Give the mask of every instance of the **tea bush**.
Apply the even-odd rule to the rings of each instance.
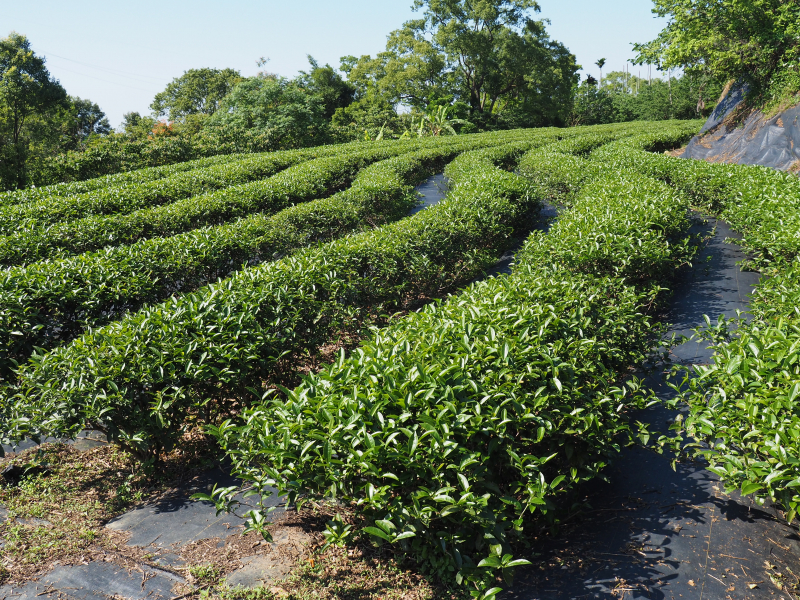
[[[673,427],[687,445],[682,449],[706,458],[710,469],[721,478],[728,493],[738,489],[743,495],[753,494],[760,503],[770,499],[785,510],[788,522],[795,519],[800,505],[800,368],[798,364],[800,337],[800,180],[796,176],[760,167],[682,160],[644,152],[652,146],[645,135],[623,143],[618,150],[601,149],[598,153],[604,161],[613,158],[620,167],[652,174],[691,194],[694,203],[724,218],[744,235],[740,243],[753,255],[754,261],[768,276],[758,287],[750,305],[751,320],[732,323],[722,320],[708,327],[705,334],[711,337],[715,351],[711,365],[699,365],[684,374],[676,404],[687,403],[690,412]]]
[[[354,504],[369,521],[362,534],[394,545],[437,576],[475,584],[480,591],[491,588],[497,571],[508,577],[521,560],[513,555],[525,543],[522,534],[527,514],[551,514],[560,496],[582,481],[596,477],[621,444],[640,433],[630,424],[629,411],[643,405],[629,370],[644,360],[661,331],[651,316],[672,276],[695,252],[688,244],[687,200],[663,183],[638,175],[611,171],[575,193],[575,201],[548,234],[535,233],[525,245],[511,276],[488,279],[376,331],[361,347],[284,394],[267,396],[236,419],[209,427],[233,461],[235,473],[265,499],[274,493],[293,501],[330,497]],[[551,183],[556,173],[593,166],[568,155],[556,166],[557,152],[544,152],[552,158]],[[269,509],[251,514],[255,528]],[[223,507],[229,499],[223,490],[214,497]],[[533,153],[522,160],[522,164],[534,164]]]
[[[31,418],[33,431],[73,435],[86,426],[106,432],[111,440],[126,446],[143,458],[153,456],[179,438],[184,426],[193,422],[207,420],[230,409],[231,399],[260,398],[263,381],[279,380],[284,369],[344,331],[358,329],[360,321],[402,307],[409,299],[438,295],[481,272],[508,245],[515,228],[526,227],[539,202],[530,196],[528,181],[497,168],[488,160],[480,167],[471,159],[472,167],[443,202],[402,221],[314,248],[299,251],[290,257],[243,270],[225,280],[130,315],[101,328],[89,331],[68,345],[44,354],[36,354],[19,372],[20,392],[15,401],[20,424]],[[510,144],[508,153],[519,153],[518,145]]]
[[[136,210],[153,206],[164,205],[186,198],[269,177],[286,168],[315,157],[307,152],[280,152],[267,155],[260,155],[221,165],[195,169],[165,178],[136,185],[107,187],[67,198],[57,197],[0,208],[0,235],[7,235],[21,229],[27,230],[95,215],[114,214],[127,214]]]
[[[4,342],[0,356],[0,374],[7,379],[18,363],[27,359],[34,348],[49,349],[74,338],[87,328],[100,326],[144,305],[162,300],[171,295],[190,291],[246,266],[280,258],[302,247],[327,241],[355,231],[380,225],[406,216],[415,200],[410,185],[442,169],[446,163],[459,153],[486,144],[485,140],[473,138],[427,150],[416,151],[375,163],[360,172],[350,188],[331,197],[298,204],[273,215],[258,214],[224,225],[199,229],[167,238],[154,238],[65,259],[44,261],[24,267],[12,267],[0,273],[0,339]]]

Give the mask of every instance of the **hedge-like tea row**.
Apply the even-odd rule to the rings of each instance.
[[[158,302],[175,293],[185,293],[249,264],[280,258],[299,248],[331,240],[360,229],[377,226],[406,216],[415,199],[409,184],[437,172],[458,153],[485,144],[483,140],[473,138],[457,144],[442,145],[438,148],[413,152],[373,164],[360,172],[349,189],[330,197],[296,205],[271,216],[259,214],[225,225],[200,229],[167,238],[157,238],[64,259],[40,262],[24,267],[12,267],[0,273],[0,339],[3,343],[0,359],[0,376],[8,378],[17,364],[27,359],[35,347],[49,349],[74,338],[90,326],[100,326],[146,304]]]
[[[402,307],[407,300],[435,295],[477,275],[507,246],[515,227],[523,225],[538,203],[528,195],[528,181],[497,168],[489,161],[480,166],[472,160],[473,170],[442,202],[405,220],[312,249],[303,250],[290,257],[244,270],[195,292],[142,310],[102,328],[88,332],[70,344],[43,355],[36,355],[19,371],[20,393],[15,401],[20,420],[33,419],[33,431],[76,433],[86,426],[106,432],[111,440],[126,446],[141,456],[153,456],[179,439],[185,425],[195,419],[202,420],[230,408],[231,398],[246,399],[266,381],[275,381],[303,355],[312,354],[340,332],[356,329],[365,318]],[[513,143],[509,152],[519,151]]]
[[[775,261],[792,260],[800,254],[800,178],[794,175],[756,166],[714,164],[701,161],[677,159],[643,151],[654,149],[646,135],[619,143],[619,147],[599,151],[598,159],[613,160],[619,168],[633,168],[666,181],[685,192],[699,205],[721,216],[743,235],[742,245],[755,254],[756,261],[765,265]]]
[[[403,148],[411,151],[418,147],[432,146],[430,141],[425,139],[377,144],[352,144],[254,155],[206,168],[197,168],[168,177],[138,185],[112,186],[67,198],[55,197],[13,206],[0,207],[0,235],[8,235],[21,229],[32,229],[94,215],[127,214],[143,208],[168,204],[179,200],[246,183],[271,176],[281,170],[307,160],[333,155],[340,156],[353,152],[362,152],[380,147],[392,146],[399,151]],[[449,138],[436,144],[439,145],[453,143]],[[470,139],[474,144],[480,137],[471,135]]]
[[[689,413],[674,427],[683,437],[695,440],[684,448],[707,458],[710,470],[720,476],[728,492],[738,489],[744,494],[753,494],[761,502],[769,499],[781,505],[789,522],[795,519],[800,508],[800,308],[800,178],[762,167],[716,164],[671,158],[642,151],[651,146],[646,136],[629,141],[611,154],[618,165],[652,174],[691,194],[694,202],[728,221],[745,236],[741,244],[755,255],[756,263],[770,275],[758,287],[750,306],[751,322],[739,322],[734,332],[725,320],[712,327],[716,350],[711,364],[694,367],[693,372],[685,373],[684,390],[675,400],[689,404]],[[611,159],[603,149],[603,160]]]
[[[0,206],[6,206],[57,198],[64,198],[93,191],[116,186],[138,185],[172,176],[199,168],[204,168],[236,161],[252,155],[242,154],[235,154],[210,157],[176,164],[145,168],[139,170],[115,174],[82,181],[59,183],[46,186],[0,192]]]
[[[75,220],[92,215],[125,214],[144,208],[166,204],[191,197],[269,177],[284,169],[315,157],[308,152],[290,151],[250,157],[239,161],[206,168],[200,168],[166,178],[134,186],[120,186],[105,188],[65,199],[60,197],[0,208],[0,235],[7,235],[22,229],[28,230],[57,223]]]
[[[276,212],[294,203],[324,196],[345,186],[363,166],[409,151],[409,146],[393,144],[373,149],[307,161],[285,170],[265,180],[234,186],[204,195],[184,199],[165,206],[143,209],[127,214],[89,217],[40,229],[26,230],[0,238],[0,263],[8,265],[28,264],[42,259],[78,254],[110,246],[131,244],[139,240],[173,235],[205,226],[219,224],[260,212],[269,213]]]
[[[694,373],[686,373],[684,392],[675,401],[688,403],[690,411],[675,427],[678,433],[695,440],[684,448],[705,457],[709,464],[708,468],[721,478],[728,492],[739,489],[743,495],[753,494],[760,503],[768,499],[782,507],[788,522],[795,520],[800,507],[800,265],[796,262],[776,273],[757,288],[750,310],[754,320],[748,323],[739,322],[734,334],[723,341],[717,340],[712,364],[694,366]]]
[[[521,562],[511,556],[523,537],[525,513],[548,513],[561,493],[596,475],[617,451],[621,436],[634,437],[627,411],[641,404],[623,383],[631,366],[642,362],[660,331],[649,315],[667,281],[693,252],[686,242],[688,201],[663,183],[645,177],[612,172],[585,186],[548,235],[536,234],[526,243],[512,275],[483,281],[441,303],[434,303],[376,332],[371,340],[282,397],[268,397],[235,420],[210,428],[231,457],[236,474],[267,498],[275,488],[290,501],[333,496],[356,505],[369,521],[365,534],[396,544],[436,575],[490,588],[498,568],[505,575]],[[566,156],[554,172],[592,167],[587,162]]]
[[[688,227],[686,197],[663,183],[649,177],[635,176],[627,177],[613,170],[610,175],[601,175],[580,189],[578,202],[555,222],[548,236],[535,232],[518,255],[518,261],[534,264],[553,264],[575,271],[590,273],[606,273],[632,284],[643,286],[652,281],[668,281],[677,267],[687,262],[695,252],[685,234]],[[587,197],[603,199],[597,203],[587,202]],[[587,164],[587,171],[593,171],[592,166]]]
[[[16,190],[0,192],[0,207],[4,207],[31,202],[52,201],[58,198],[66,199],[96,191],[118,188],[130,188],[168,178],[195,170],[215,167],[234,163],[252,158],[281,154],[282,152],[276,152],[249,154],[231,154],[208,157],[185,162],[155,167],[151,167],[84,180]],[[343,144],[321,146],[287,152],[302,152],[317,158],[360,149],[367,149],[377,144],[373,142],[355,142]]]

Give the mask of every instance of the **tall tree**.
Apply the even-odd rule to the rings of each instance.
[[[606,62],[606,58],[599,58],[595,63],[598,67],[600,71],[600,81],[599,86],[602,87],[603,78],[602,69]]]
[[[188,70],[168,84],[164,90],[156,95],[150,107],[154,114],[158,117],[166,115],[170,121],[180,121],[191,115],[212,115],[219,107],[221,101],[242,78],[239,72],[233,69],[224,69],[203,68]]]
[[[577,82],[575,57],[561,44],[548,38],[544,21],[530,18],[530,14],[540,10],[535,0],[415,0],[414,9],[423,13],[422,18],[409,21],[389,36],[386,51],[373,58],[369,56],[342,58],[342,68],[356,87],[359,104],[363,98],[381,97],[393,104],[402,103],[423,111],[431,105],[449,104],[455,101],[467,107],[465,116],[478,125],[531,126],[566,123],[573,87]]]
[[[413,7],[417,11],[422,10],[422,19],[406,23],[405,28],[423,35],[429,34],[435,47],[445,55],[452,71],[454,81],[461,90],[473,114],[477,112],[491,112],[500,97],[513,90],[518,83],[518,73],[513,73],[511,78],[505,78],[499,59],[508,45],[518,42],[511,33],[533,29],[535,22],[530,17],[530,12],[538,12],[540,8],[536,0],[415,0]]]
[[[311,70],[307,72],[301,71],[297,79],[299,84],[313,94],[319,96],[323,104],[325,117],[330,119],[338,108],[344,108],[354,101],[356,89],[353,84],[344,80],[340,74],[329,65],[321,66],[312,56],[308,55]]]
[[[264,74],[238,82],[220,104],[220,109],[206,122],[209,127],[221,127],[232,131],[259,130],[270,139],[276,148],[298,147],[322,142],[327,131],[328,120],[324,116],[324,108],[320,97],[305,90],[295,81],[290,81],[274,75]]]
[[[64,128],[67,139],[63,149],[75,149],[90,138],[99,135],[108,135],[111,131],[111,126],[105,114],[98,105],[90,100],[77,97],[70,97],[64,120]]]
[[[4,165],[0,174],[5,187],[13,186],[22,187],[26,186],[26,163],[28,152],[28,142],[25,138],[25,129],[33,117],[44,114],[53,109],[68,106],[67,94],[59,82],[52,78],[45,66],[44,58],[36,56],[32,50],[29,40],[24,36],[13,31],[8,37],[0,40],[0,137],[0,152],[2,152]]]
[[[746,80],[755,90],[765,90],[774,79],[800,86],[797,64],[800,57],[800,3],[796,0],[654,0],[653,12],[658,16],[668,18],[668,24],[654,41],[634,45],[637,55],[636,64],[656,64],[661,70],[679,68],[696,75],[710,75],[716,78]]]
[[[348,56],[341,58],[342,70],[347,73],[349,81],[356,86],[356,97],[360,100],[369,99],[374,103],[374,97],[379,96],[392,105],[400,103],[422,110],[435,98],[448,95],[450,91],[446,75],[446,58],[443,52],[427,39],[423,30],[415,26],[420,21],[416,21],[390,33],[385,52],[380,53],[373,59],[369,54],[358,58]]]

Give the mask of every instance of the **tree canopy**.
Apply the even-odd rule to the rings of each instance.
[[[353,101],[356,90],[353,84],[343,79],[341,75],[329,65],[319,66],[318,62],[310,55],[307,56],[311,67],[309,72],[301,71],[297,79],[298,84],[311,94],[316,96],[322,101],[324,117],[329,120],[337,109],[346,107]]]
[[[530,18],[540,8],[534,0],[416,0],[413,8],[421,13],[421,18],[409,21],[389,35],[386,50],[376,56],[342,57],[342,69],[356,87],[358,99],[381,98],[392,104],[402,103],[419,110],[442,101],[458,101],[467,107],[469,120],[481,123],[502,117],[518,126],[562,124],[566,121],[572,88],[577,82],[575,57],[561,44],[550,39],[546,31],[546,21]]]
[[[0,39],[0,155],[2,166],[0,170],[0,179],[5,187],[15,186],[22,187],[26,184],[26,164],[30,143],[26,133],[32,120],[52,110],[68,107],[68,98],[65,90],[50,74],[45,65],[45,60],[33,53],[29,40],[24,36],[13,32],[6,38]]]
[[[166,115],[170,121],[177,121],[182,120],[191,115],[212,115],[219,107],[222,100],[242,78],[239,72],[233,69],[224,69],[202,68],[188,70],[168,84],[164,90],[156,95],[150,107],[153,112],[157,117]]]
[[[208,126],[221,126],[241,130],[255,129],[268,132],[275,141],[289,147],[294,147],[306,144],[311,140],[320,136],[320,130],[325,123],[323,102],[320,97],[306,92],[298,83],[273,75],[262,74],[239,82],[222,101],[218,110],[208,121]]]
[[[663,69],[679,67],[696,74],[701,73],[721,78],[747,81],[755,90],[762,91],[774,84],[793,85],[796,91],[800,85],[797,63],[800,56],[800,3],[795,0],[654,0],[654,14],[669,19],[668,24],[654,41],[633,45],[638,54],[636,62],[654,64]]]

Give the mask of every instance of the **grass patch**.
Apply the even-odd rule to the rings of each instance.
[[[114,557],[114,561],[127,566],[150,562],[154,557],[147,549],[124,546],[124,535],[104,528],[107,521],[141,502],[152,500],[171,488],[215,464],[217,448],[201,435],[190,435],[181,449],[166,456],[158,474],[145,475],[136,459],[113,445],[82,451],[66,444],[47,444],[5,460],[2,464],[37,464],[49,467],[48,471],[24,478],[16,486],[0,484],[0,505],[8,511],[8,518],[0,524],[0,539],[5,543],[0,561],[0,584],[18,585],[38,578],[57,564],[67,565]],[[230,536],[216,553],[207,554],[202,542],[187,546],[181,553],[189,563],[182,571],[195,591],[186,595],[186,599],[229,600],[317,599],[326,600],[467,600],[469,594],[463,590],[451,590],[416,572],[408,562],[400,562],[388,547],[376,548],[367,542],[346,548],[331,547],[320,553],[325,524],[333,515],[333,507],[312,504],[300,512],[290,511],[274,525],[275,529],[291,527],[305,530],[315,539],[316,551],[312,548],[298,561],[286,578],[269,586],[250,590],[226,586],[224,577],[240,566],[239,558],[259,552],[255,547],[261,537],[255,534]],[[348,521],[356,516],[348,513]],[[215,548],[219,539],[209,546]]]
[[[64,565],[84,562],[107,550],[120,551],[120,535],[103,527],[109,520],[143,501],[153,498],[182,480],[214,464],[212,451],[216,447],[201,435],[190,435],[181,449],[167,455],[158,474],[147,475],[135,459],[117,447],[112,445],[81,451],[64,444],[47,444],[5,460],[1,464],[35,464],[48,466],[48,471],[23,478],[17,485],[10,485],[0,480],[0,505],[8,511],[7,517],[0,525],[0,538],[4,543],[0,566],[0,582],[19,583],[33,579],[53,566],[57,562]]]
[[[301,561],[288,577],[270,586],[253,589],[247,589],[223,585],[199,591],[197,598],[204,600],[413,600],[467,600],[470,596],[467,590],[445,588],[412,570],[406,569],[391,555],[377,549],[366,548],[329,548],[326,552]]]

